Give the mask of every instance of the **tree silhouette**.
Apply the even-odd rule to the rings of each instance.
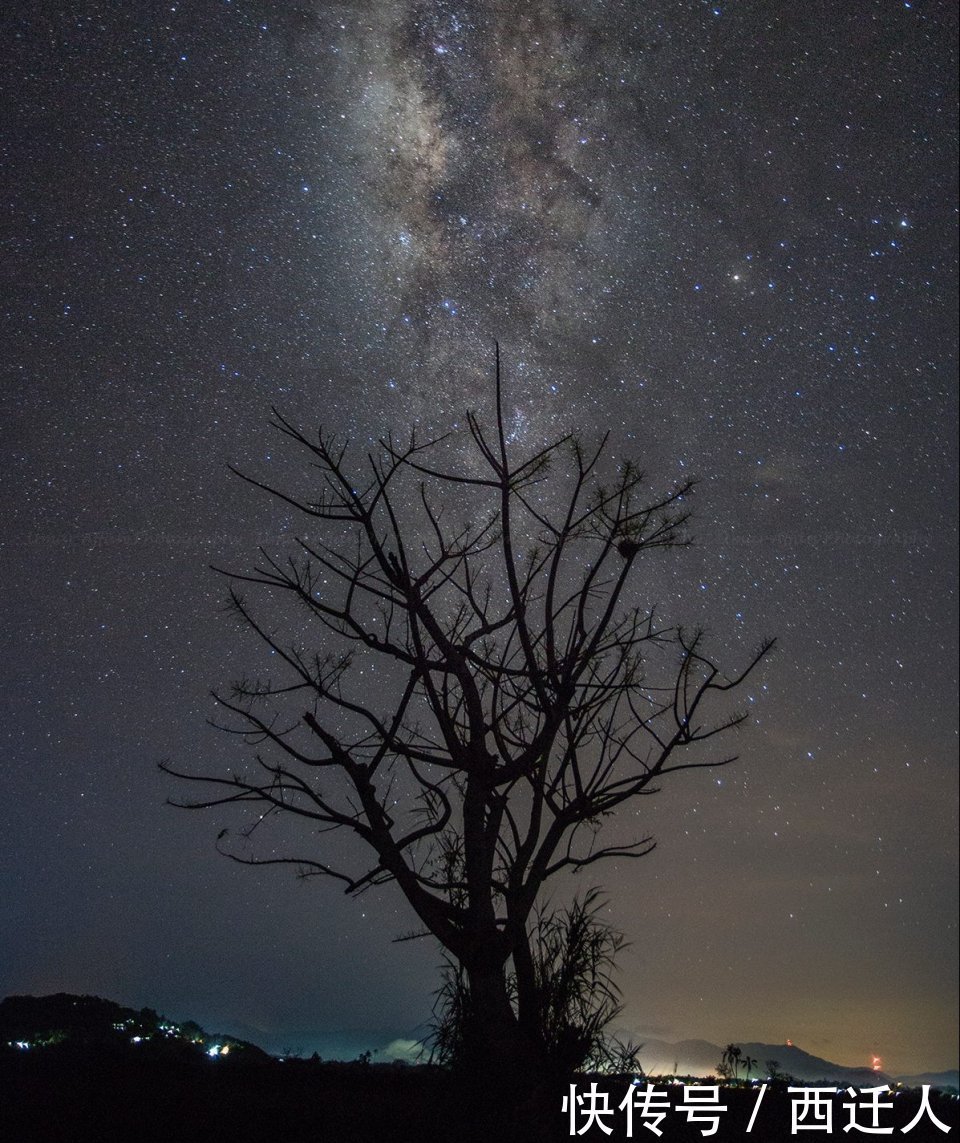
[[[779,1060],[773,1059],[767,1059],[765,1065],[768,1079],[775,1083],[784,1084],[792,1081],[792,1077],[781,1070],[781,1064]]]
[[[679,482],[659,496],[644,495],[646,476],[633,462],[612,463],[605,438],[590,450],[569,435],[515,461],[503,412],[498,353],[495,421],[489,433],[471,412],[462,439],[383,438],[376,451],[355,466],[346,445],[322,430],[308,437],[274,409],[273,427],[310,460],[313,484],[306,492],[283,490],[248,474],[237,474],[300,515],[306,530],[287,556],[261,549],[252,571],[229,571],[231,610],[268,649],[271,676],[242,679],[215,696],[227,730],[256,747],[253,760],[225,773],[167,772],[214,789],[188,807],[235,806],[252,813],[242,834],[222,833],[217,848],[243,864],[290,864],[303,875],[334,878],[352,895],[394,881],[427,931],[461,969],[466,983],[463,1052],[476,1065],[518,1077],[549,1066],[556,991],[534,949],[538,902],[549,879],[609,859],[641,858],[655,842],[634,832],[635,814],[615,816],[678,771],[730,763],[734,756],[713,756],[711,739],[745,721],[745,711],[709,709],[742,683],[769,649],[768,642],[729,678],[708,656],[700,633],[658,623],[653,607],[639,602],[641,572],[658,552],[685,544],[691,481]],[[267,857],[252,849],[264,816],[305,823],[303,848]],[[348,846],[317,834],[350,834],[360,845]]]
[[[742,1056],[742,1050],[738,1045],[732,1044],[728,1044],[723,1051],[720,1064],[718,1070],[723,1077],[728,1078],[737,1079],[739,1062]]]
[[[746,1054],[743,1059],[745,1070],[745,1078],[749,1081],[751,1072],[756,1066],[758,1061],[754,1058]]]
[[[531,926],[531,949],[534,960],[541,1015],[541,1032],[558,1071],[571,1072],[582,1064],[586,1070],[620,1074],[643,1072],[638,1056],[643,1045],[608,1036],[605,1030],[622,1009],[612,971],[618,954],[625,945],[624,936],[599,918],[605,902],[595,888],[566,908],[539,911]],[[464,1038],[469,1026],[469,986],[461,966],[447,957],[430,1037],[431,1059],[455,1067],[464,1053]],[[513,974],[507,980],[512,993],[516,987]]]

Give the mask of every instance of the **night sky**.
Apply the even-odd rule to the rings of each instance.
[[[225,770],[242,747],[210,727],[211,691],[254,665],[258,648],[221,609],[226,586],[207,565],[250,566],[260,542],[281,550],[294,534],[291,514],[230,475],[227,461],[269,480],[296,479],[297,461],[266,425],[271,403],[307,429],[322,421],[365,448],[389,428],[447,431],[473,406],[489,415],[494,338],[502,346],[509,436],[519,453],[573,427],[642,459],[656,488],[696,473],[695,547],[661,561],[646,585],[669,619],[704,624],[718,658],[736,667],[770,634],[778,651],[749,682],[754,724],[738,733],[736,767],[675,775],[637,821],[660,842],[651,857],[583,873],[609,890],[609,916],[633,942],[620,961],[625,1010],[617,1026],[640,1039],[793,1042],[821,1057],[903,1073],[957,1066],[956,465],[956,6],[953,2],[454,2],[79,1],[66,6],[13,3],[3,18],[3,544],[0,993],[88,992],[251,1037],[269,1048],[353,1054],[423,1033],[437,982],[438,949],[428,941],[392,944],[416,922],[394,888],[348,900],[333,882],[298,882],[288,870],[240,868],[215,853],[217,831],[238,821],[225,811],[190,814],[165,805],[186,792],[156,769],[161,758],[185,769]]]

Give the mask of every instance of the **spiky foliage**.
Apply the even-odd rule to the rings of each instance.
[[[553,910],[539,910],[529,940],[533,951],[538,1036],[546,1056],[560,1075],[578,1070],[622,1074],[639,1072],[638,1045],[608,1036],[606,1029],[621,1011],[620,992],[613,975],[617,956],[627,944],[623,935],[600,917],[606,903],[599,889],[594,888],[568,906]],[[473,1012],[468,980],[461,966],[447,957],[434,1011],[435,1017],[428,1040],[433,1061],[456,1068],[464,1058]],[[512,1004],[517,1002],[516,974],[510,973],[508,984]]]

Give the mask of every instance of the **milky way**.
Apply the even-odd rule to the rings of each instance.
[[[650,77],[656,75],[664,25],[638,26],[616,4],[584,14],[569,5],[504,6],[424,4],[350,10],[326,18],[329,34],[349,63],[334,95],[346,142],[341,158],[355,179],[353,224],[361,224],[368,260],[361,303],[377,316],[376,327],[403,361],[423,361],[431,385],[459,362],[462,383],[466,348],[472,374],[487,377],[492,339],[507,339],[520,370],[534,369],[531,390],[561,384],[584,359],[585,344],[589,364],[622,360],[623,344],[610,345],[610,331],[638,325],[636,295],[646,273],[662,273],[664,227],[651,203],[661,179],[672,185],[689,166],[672,136],[674,116],[660,116],[647,106]],[[698,214],[710,213],[709,196],[696,186]]]

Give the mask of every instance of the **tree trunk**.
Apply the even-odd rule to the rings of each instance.
[[[454,1080],[455,1104],[454,1119],[483,1137],[502,1143],[539,1143],[557,1138],[557,1126],[561,1123],[560,1096],[542,1040],[521,1026],[510,998],[505,964],[488,963],[467,965],[469,1002],[464,1034],[462,1063]]]
[[[501,1071],[506,1079],[528,1069],[536,1063],[535,1043],[520,1026],[509,997],[505,965],[468,966],[467,971],[469,990],[469,1015],[465,1047],[469,1066],[493,1075]]]

